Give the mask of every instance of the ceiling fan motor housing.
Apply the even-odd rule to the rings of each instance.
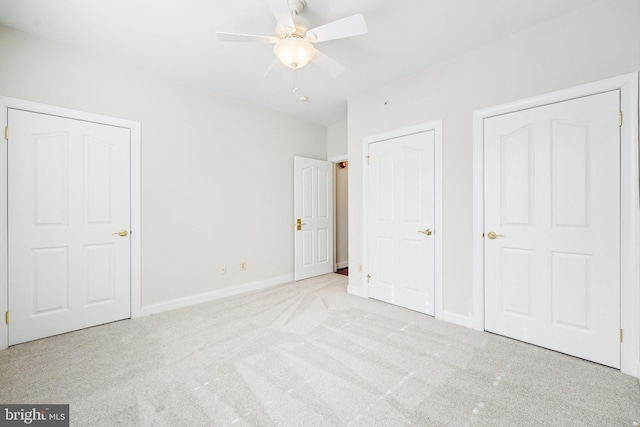
[[[295,25],[295,29],[292,30],[291,28],[278,24],[276,27],[276,33],[280,39],[291,37],[301,38],[305,38],[308,29],[304,26],[296,23]]]
[[[295,28],[292,28],[282,25],[279,21],[276,26],[276,32],[280,38],[286,38],[287,36],[296,35],[300,37],[305,37],[307,29],[303,22],[295,22]],[[298,17],[305,10],[306,4],[304,0],[287,0],[290,12],[293,17]]]

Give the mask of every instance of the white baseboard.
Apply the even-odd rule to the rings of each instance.
[[[208,292],[164,302],[147,305],[141,307],[141,316],[156,314],[197,304],[207,302],[260,290],[279,285],[291,282],[294,280],[293,274],[290,274],[256,282],[244,284],[227,288],[220,289]]]
[[[349,285],[348,285],[347,289],[347,293],[353,295],[358,296],[364,298],[368,298],[368,295],[367,295],[362,287],[356,287]]]
[[[447,311],[443,311],[442,316],[442,320],[448,322],[452,323],[469,328],[473,328],[474,326],[473,317],[466,316],[456,313]]]
[[[338,262],[336,265],[337,269],[347,268],[349,263],[347,262],[349,261],[346,261],[342,262]]]

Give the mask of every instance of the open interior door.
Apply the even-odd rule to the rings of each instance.
[[[333,243],[334,236],[333,205],[333,175],[331,162],[299,157],[294,157],[294,208],[295,260],[294,275],[295,281],[333,272],[334,268]]]

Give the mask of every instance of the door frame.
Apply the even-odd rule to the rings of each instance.
[[[5,129],[7,124],[9,108],[79,120],[126,128],[130,130],[130,169],[131,177],[130,186],[131,208],[131,253],[130,290],[131,318],[141,317],[141,234],[140,173],[140,142],[141,138],[140,123],[134,121],[111,117],[28,101],[8,97],[0,96],[0,128]],[[3,140],[3,147],[0,151],[0,211],[5,213],[0,225],[0,313],[8,311],[8,299],[7,266],[8,248],[7,231],[8,224],[6,214],[8,206],[7,179],[7,167],[8,157],[6,140]],[[8,348],[8,324],[4,323],[0,328],[0,350]]]
[[[428,122],[363,138],[362,145],[364,156],[364,166],[362,170],[362,205],[363,209],[362,218],[363,233],[362,242],[363,253],[362,278],[362,291],[349,286],[349,292],[369,299],[369,286],[366,275],[369,269],[368,225],[369,227],[368,214],[369,171],[367,164],[369,149],[369,144],[419,133],[434,131],[434,187],[434,212],[435,216],[434,231],[434,271],[434,318],[443,320],[443,286],[442,249],[443,245],[442,210],[442,119]]]
[[[623,114],[623,124],[621,128],[621,257],[621,327],[624,331],[624,339],[621,345],[621,372],[640,377],[640,315],[639,311],[640,305],[640,187],[638,147],[638,73],[632,73],[563,90],[480,110],[473,112],[473,310],[473,321],[474,329],[484,331],[484,234],[484,120],[495,116],[596,94],[613,90],[621,90],[621,103],[620,108]]]

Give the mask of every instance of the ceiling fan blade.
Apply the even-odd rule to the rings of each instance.
[[[268,3],[271,10],[278,23],[279,24],[286,28],[288,32],[295,32],[295,24],[292,17],[288,4],[287,0],[268,0]]]
[[[306,34],[307,39],[312,42],[320,42],[359,35],[367,33],[367,27],[364,18],[360,13],[352,16],[335,21],[312,29],[308,30]]]
[[[218,40],[226,42],[254,42],[271,43],[275,43],[279,40],[275,37],[265,36],[239,34],[233,33],[215,32]]]
[[[314,57],[311,61],[325,72],[334,78],[337,77],[346,71],[345,67],[336,61],[316,49],[316,53]]]

